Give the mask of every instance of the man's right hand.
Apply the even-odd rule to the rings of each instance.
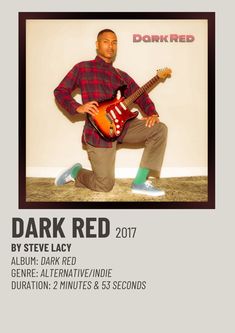
[[[80,106],[76,109],[77,112],[81,114],[87,113],[91,115],[92,116],[94,116],[98,114],[99,113],[98,106],[98,102],[96,101],[91,101],[89,102],[88,102]]]

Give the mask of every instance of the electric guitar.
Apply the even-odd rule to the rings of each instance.
[[[126,99],[123,95],[123,90],[127,87],[125,86],[118,89],[113,97],[109,100],[99,103],[98,110],[98,114],[94,116],[88,115],[88,118],[91,124],[93,125],[103,138],[111,141],[116,139],[120,136],[127,121],[137,117],[138,111],[131,112],[128,107],[139,97],[145,92],[151,89],[157,82],[166,78],[171,75],[172,70],[168,68],[164,68],[157,71],[157,75],[155,76]]]

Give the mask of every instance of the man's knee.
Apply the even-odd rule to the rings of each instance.
[[[115,180],[113,178],[109,177],[97,177],[97,181],[96,186],[98,191],[101,192],[108,192],[112,190],[114,186]]]
[[[157,129],[161,134],[162,136],[167,137],[168,129],[168,128],[165,123],[159,122],[161,123],[156,124],[158,125],[158,129]]]
[[[151,128],[151,133],[149,137],[150,138],[151,138],[155,140],[159,140],[160,138],[166,140],[167,136],[168,130],[167,126],[165,124],[161,122],[160,122],[156,124]]]

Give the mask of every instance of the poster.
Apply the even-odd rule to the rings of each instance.
[[[217,48],[224,46],[216,67],[219,75],[217,101],[217,153],[219,157],[216,167],[216,207],[180,207],[179,203],[172,207],[163,204],[155,207],[122,207],[118,202],[116,208],[110,204],[103,208],[98,202],[85,208],[65,205],[50,207],[50,203],[40,207],[20,207],[20,195],[25,194],[22,190],[20,156],[23,131],[18,102],[22,83],[19,63],[18,12],[71,12],[120,11],[120,7],[103,4],[80,4],[66,3],[55,8],[53,3],[42,4],[21,2],[7,7],[2,15],[3,34],[2,69],[3,114],[6,120],[1,124],[2,166],[2,184],[1,263],[1,300],[3,319],[1,323],[3,332],[59,332],[81,330],[88,332],[150,331],[173,332],[230,332],[234,331],[233,314],[234,277],[233,258],[234,250],[233,229],[233,196],[230,175],[232,163],[230,150],[224,148],[231,144],[232,121],[225,121],[225,114],[231,120],[231,108],[229,92],[232,86],[225,78],[232,54],[222,36],[229,36],[232,21],[230,8],[224,9],[215,3],[191,8],[182,5],[184,12],[215,12],[218,32]],[[149,3],[147,12],[177,12],[175,5],[168,8]],[[139,12],[146,11],[146,4],[137,6]],[[163,93],[167,86],[165,81]]]

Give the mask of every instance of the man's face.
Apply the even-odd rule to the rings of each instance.
[[[117,37],[114,33],[110,32],[104,32],[104,33],[100,35],[96,43],[97,52],[100,57],[105,61],[109,63],[112,62],[116,55],[117,49]]]

